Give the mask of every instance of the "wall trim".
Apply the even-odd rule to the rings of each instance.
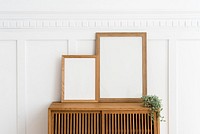
[[[15,13],[11,12],[0,12],[0,29],[47,29],[51,28],[58,29],[66,28],[75,29],[97,29],[102,28],[111,29],[115,28],[116,29],[124,29],[137,28],[141,29],[146,28],[144,29],[153,28],[162,28],[160,29],[170,28],[174,29],[181,28],[192,28],[197,30],[200,26],[200,13],[198,12],[140,12],[126,12],[114,13],[110,12],[106,13],[107,12],[81,13],[77,13],[55,12],[19,12]]]

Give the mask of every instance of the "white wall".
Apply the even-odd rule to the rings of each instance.
[[[198,121],[200,118],[197,114],[200,112],[198,107],[200,87],[199,80],[200,73],[199,68],[200,64],[199,60],[200,40],[200,14],[197,12],[149,12],[134,12],[96,13],[75,13],[57,12],[44,13],[40,12],[34,13],[26,12],[16,13],[2,12],[0,15],[0,106],[0,134],[47,134],[47,109],[51,102],[60,100],[61,80],[61,54],[95,54],[95,33],[102,31],[113,31],[118,32],[123,31],[130,32],[145,31],[148,35],[147,49],[148,63],[148,94],[156,94],[162,98],[164,110],[162,114],[165,116],[166,122],[161,123],[161,134],[194,134],[199,133]],[[15,7],[6,10],[15,9]],[[25,7],[20,10],[25,10]]]
[[[94,0],[0,0],[0,11],[71,11],[79,12],[88,11],[118,11],[122,12],[127,11],[177,11],[199,11],[200,9],[199,10],[200,1],[198,0],[145,0]]]

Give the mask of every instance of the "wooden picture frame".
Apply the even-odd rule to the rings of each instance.
[[[96,71],[96,56],[94,55],[62,55],[62,85],[61,98],[61,102],[97,102],[96,89],[96,76],[97,78]],[[77,85],[77,82],[81,82],[79,83]]]
[[[96,33],[96,50],[97,60],[96,58],[97,64],[97,79],[98,77],[97,84],[97,95],[99,102],[141,102],[141,97],[145,95],[147,95],[147,68],[146,47],[146,32],[128,33],[121,32],[123,33]],[[113,52],[117,54],[112,54],[112,52],[109,53],[109,51],[105,53],[105,58],[102,57],[104,50],[102,50],[102,41],[104,44],[103,46],[106,46],[106,41],[108,42],[107,47],[111,44],[119,44],[120,41],[121,43],[122,49],[124,46],[128,46],[125,51],[132,50],[132,46],[130,44],[130,50],[128,45],[125,44],[131,42],[136,42],[136,43],[138,47],[140,51],[141,49],[141,56],[137,55],[138,58],[139,56],[142,60],[137,63],[141,63],[140,67],[137,67],[139,71],[141,66],[141,74],[138,75],[141,79],[141,83],[139,83],[138,87],[141,87],[141,91],[137,91],[139,95],[135,97],[129,96],[129,93],[127,98],[125,95],[119,98],[119,95],[123,94],[121,90],[118,94],[112,96],[112,94],[114,94],[118,91],[116,86],[114,84],[120,83],[122,81],[115,82],[114,80],[109,83],[113,83],[113,86],[109,86],[112,87],[116,87],[109,93],[111,97],[104,95],[103,97],[104,92],[102,92],[102,89],[107,92],[111,89],[107,88],[106,90],[106,86],[102,84],[102,81],[106,81],[105,83],[111,79],[115,77],[116,73],[112,73],[115,75],[109,77],[109,74],[112,70],[113,72],[112,67],[109,72],[104,73],[103,71],[110,67],[111,62],[115,60],[116,61],[121,59],[117,59],[106,61],[106,64],[109,64],[109,65],[104,67],[105,64],[102,65],[101,62],[103,63],[103,59],[107,59],[110,57],[118,57],[118,53],[115,51]],[[124,64],[119,62],[119,65],[115,64],[115,66],[113,66],[113,70],[114,69],[118,67],[120,71],[120,64]],[[134,53],[137,53],[137,51],[133,51],[133,53],[130,51],[129,53],[130,55]],[[132,65],[132,69],[133,69],[137,66]],[[106,51],[111,48],[105,48],[105,52]],[[133,56],[128,56],[124,58],[131,57],[135,57]],[[106,80],[101,80],[106,77],[109,79],[106,78]],[[116,43],[112,41],[116,39]],[[133,87],[138,84],[135,81],[135,85]],[[122,57],[128,52],[125,52]],[[120,51],[118,52],[124,51],[119,49]],[[137,77],[133,79],[137,80]],[[120,60],[122,61],[124,60],[122,59]],[[106,39],[111,38],[108,40]],[[130,61],[126,62],[129,63]],[[134,76],[134,72],[133,75],[131,76]],[[138,70],[134,71],[137,72],[137,71]],[[116,49],[118,48],[113,48]],[[133,91],[128,91],[131,92]]]

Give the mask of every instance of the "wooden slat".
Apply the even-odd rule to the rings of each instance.
[[[157,125],[157,134],[160,134],[160,119],[158,118],[156,123]]]
[[[149,128],[150,125],[150,121],[149,123],[150,119],[149,121],[149,115],[147,115],[147,133],[149,134],[150,133],[149,130],[150,126]]]
[[[121,112],[121,133],[123,134],[124,132],[124,127],[123,129],[124,125],[123,123],[124,121],[123,114]]]
[[[101,115],[97,114],[97,134],[100,134],[100,123],[99,125],[100,121],[100,117],[99,116]]]
[[[91,113],[91,134],[94,134],[94,113]]]
[[[88,122],[87,117],[87,113],[85,113],[85,119],[84,117],[85,120],[85,124],[84,122],[85,126],[85,134],[87,134],[87,125],[88,127],[87,120]]]
[[[134,114],[136,115],[136,119],[135,123],[136,127],[136,132],[139,134],[139,130],[138,119],[139,119],[138,114]]]
[[[67,113],[67,134],[69,134],[70,121],[69,120],[69,113]]]
[[[108,134],[109,128],[109,116],[110,115],[106,114],[106,134]]]
[[[126,120],[127,124],[127,134],[130,134],[129,125],[130,127],[130,121],[129,123],[130,119],[130,114],[128,113],[125,115],[127,116]]]
[[[134,133],[133,132],[133,120],[132,115],[134,114],[130,114],[129,123],[130,121],[130,134]]]
[[[78,134],[79,123],[78,125],[79,121],[78,113],[75,113],[76,121],[76,125],[75,129],[76,127],[76,132],[74,133],[77,133]]]
[[[138,115],[138,126],[139,134],[141,134],[141,118],[140,114],[136,114]]]
[[[117,124],[117,114],[114,114],[114,119],[115,129],[115,133],[113,134],[117,134],[117,129],[118,131]]]
[[[60,121],[61,126],[59,127],[61,128],[60,133],[63,134],[63,113],[61,113],[60,118],[61,118]]]
[[[72,125],[73,127],[72,122],[72,113],[69,113],[70,117],[70,134],[72,134]]]
[[[143,119],[143,115],[141,115],[141,134],[144,134],[144,128]]]
[[[72,122],[73,126],[71,127],[73,128],[72,131],[73,134],[75,133],[76,128],[75,124],[76,126],[76,120],[75,113],[72,113],[72,119],[73,117]]]
[[[147,132],[146,130],[147,128],[146,124],[147,126],[146,118],[146,114],[144,114],[144,125],[145,123],[144,128],[144,134],[148,133]]]
[[[98,133],[97,132],[97,122],[96,117],[97,119],[97,113],[94,113],[94,134]],[[104,125],[103,126],[104,128]]]
[[[91,125],[90,124],[91,120],[90,115],[91,117],[91,113],[88,113],[88,134],[92,133],[91,132]]]
[[[151,123],[150,121],[151,128],[150,129],[151,134],[153,134],[152,129],[153,128],[152,125],[152,118],[150,116],[151,120],[150,118]]]
[[[57,134],[57,125],[58,127],[57,120],[57,114],[55,114],[55,123],[54,127],[55,125],[54,129],[55,127],[55,132],[53,133]]]
[[[143,118],[143,114],[141,114],[141,124],[142,134],[144,134],[144,129]]]
[[[48,134],[52,134],[54,129],[54,113],[51,112],[51,110],[48,110]]]
[[[51,117],[52,115],[51,119],[52,117],[51,122],[51,126],[48,127],[52,127],[49,132],[49,134],[54,134],[55,132],[54,133],[55,129],[55,113],[52,113]]]
[[[105,125],[106,127],[105,123],[106,123],[105,119],[106,117],[105,116],[107,115],[103,114],[102,117],[102,133],[105,134],[106,134],[105,131]]]
[[[64,115],[64,134],[66,134],[66,112]]]
[[[118,116],[118,134],[120,134],[120,114],[116,115]]]
[[[83,114],[79,113],[79,134],[81,134],[81,132],[82,128],[81,130],[82,124],[82,115]]]
[[[154,125],[153,130],[154,128],[154,133],[158,134],[156,133],[158,133],[157,130],[157,120],[158,120],[156,116],[156,113],[154,113]]]
[[[114,125],[115,127],[115,125],[114,121],[115,123],[114,119],[114,115],[116,114],[112,114],[112,120],[111,125],[112,123],[112,130],[111,128],[112,134],[114,134],[115,130]]]
[[[126,114],[124,112],[123,116],[124,120],[123,119],[124,128],[123,126],[124,132],[124,134],[126,134],[127,126],[126,118]]]
[[[84,113],[82,113],[82,134],[84,134]]]
[[[112,118],[111,114],[108,114],[109,118],[109,125],[108,123],[109,127],[109,132],[108,130],[109,134],[111,134],[112,128],[112,123],[111,116]]]

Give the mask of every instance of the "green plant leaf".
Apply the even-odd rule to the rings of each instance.
[[[164,121],[164,117],[162,116],[161,116],[160,112],[163,110],[161,102],[162,102],[161,98],[160,100],[158,96],[154,95],[145,95],[147,96],[142,96],[141,98],[143,102],[143,105],[146,107],[150,108],[151,112],[150,115],[153,121],[154,119],[154,111],[156,114],[158,119],[159,117],[161,121]]]

